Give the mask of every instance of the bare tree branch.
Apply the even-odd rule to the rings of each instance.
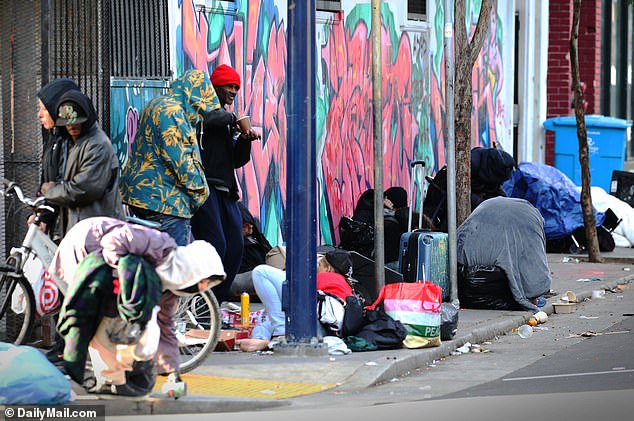
[[[591,177],[589,167],[589,156],[587,134],[585,122],[585,113],[583,105],[583,97],[580,80],[579,69],[578,46],[578,34],[581,4],[581,0],[574,0],[573,7],[573,18],[570,39],[570,55],[574,97],[574,104],[577,127],[577,134],[579,146],[579,158],[582,174],[581,204],[587,242],[588,258],[590,262],[602,262],[603,260],[600,254],[596,228],[596,223],[591,195]]]
[[[469,44],[469,62],[471,68],[477,59],[485,38],[489,30],[490,24],[492,5],[492,0],[482,0],[482,2],[477,24],[472,38]]]

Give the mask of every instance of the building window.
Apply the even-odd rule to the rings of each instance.
[[[111,45],[112,51],[111,76],[122,78],[143,78],[162,79],[171,77],[169,58],[168,5],[168,0],[137,0],[133,1],[121,0],[112,0],[110,17],[111,31]]]
[[[408,19],[410,20],[423,21],[427,21],[427,0],[408,0]]]
[[[316,10],[321,11],[325,11],[334,12],[341,11],[341,1],[339,0],[317,0],[316,3]]]

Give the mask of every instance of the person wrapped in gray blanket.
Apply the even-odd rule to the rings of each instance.
[[[526,200],[506,197],[494,197],[481,203],[457,230],[458,291],[461,307],[513,310],[527,309],[537,311],[537,298],[549,292],[552,280],[548,266],[545,247],[544,220],[538,210]]]

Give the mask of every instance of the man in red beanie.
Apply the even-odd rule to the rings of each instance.
[[[233,103],[241,84],[240,75],[228,65],[222,64],[213,71],[210,78],[222,107],[205,115],[200,147],[203,167],[210,190],[210,195],[206,201],[193,216],[191,220],[192,232],[196,239],[208,241],[215,247],[221,259],[227,275],[226,281],[212,289],[219,302],[225,301],[234,278],[240,266],[243,249],[242,218],[237,202],[240,197],[234,169],[244,166],[250,160],[251,142],[261,136],[251,128],[239,129],[237,125],[237,116],[226,109]]]
[[[214,87],[223,107],[232,105],[235,97],[241,86],[240,76],[238,74],[235,70],[227,65],[222,64],[214,70],[211,76],[211,81]]]

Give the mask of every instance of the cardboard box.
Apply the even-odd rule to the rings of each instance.
[[[220,333],[218,344],[216,346],[215,351],[224,352],[233,351],[235,346],[236,339],[245,339],[249,337],[250,333],[248,330],[228,329],[223,329]]]

